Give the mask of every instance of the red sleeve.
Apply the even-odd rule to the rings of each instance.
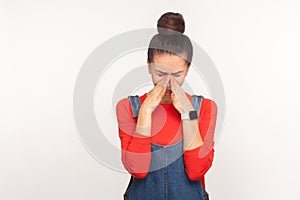
[[[214,132],[216,123],[217,111],[217,107],[216,103],[212,100],[208,99],[204,99],[201,106],[199,119],[198,124],[199,129],[201,136],[203,140],[203,145],[197,148],[190,150],[184,151],[185,170],[188,176],[191,180],[203,180],[203,186],[204,184],[204,176],[206,172],[210,169],[214,156]]]
[[[150,165],[151,157],[151,137],[143,136],[135,131],[136,127],[136,120],[132,116],[132,112],[129,100],[130,99],[124,98],[117,103],[116,110],[118,124],[118,128],[119,136],[121,141],[122,155],[122,161],[123,165],[128,172],[135,177],[139,178],[143,178],[147,176]]]

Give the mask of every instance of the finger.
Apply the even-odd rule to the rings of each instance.
[[[164,87],[160,85],[158,85],[152,89],[151,94],[151,95],[155,96],[159,95],[159,97],[162,92],[164,95]]]
[[[173,76],[170,80],[171,91],[172,89],[172,92],[174,88],[173,83]]]
[[[174,93],[172,91],[171,96],[171,98],[173,103],[176,104],[178,103],[178,101]]]
[[[149,95],[152,96],[159,91],[161,91],[163,87],[162,86],[157,84],[158,85],[156,85],[150,90]]]
[[[171,81],[172,81],[171,84],[172,82],[175,87],[180,87],[177,81],[176,81],[173,77]]]
[[[171,92],[171,97],[173,103],[175,99],[175,98],[174,94],[175,93]]]
[[[171,84],[171,90],[175,92],[173,93],[176,93],[178,89],[178,87],[175,82],[176,82],[174,78],[171,78],[170,82]]]
[[[168,83],[170,79],[169,76],[165,76],[158,84],[163,85],[161,86],[167,87]]]
[[[166,87],[160,84],[157,84],[157,85],[154,90],[158,92],[164,92],[166,89]]]
[[[162,86],[164,85],[158,84],[153,88],[153,94],[156,95],[160,93],[164,94],[166,89],[166,87]]]
[[[182,96],[182,91],[183,93],[182,89],[178,83],[175,79],[172,79],[171,82],[171,89],[174,94],[177,98],[181,98]]]
[[[160,88],[167,87],[165,86],[166,78],[167,77],[164,77],[156,84],[155,88]]]

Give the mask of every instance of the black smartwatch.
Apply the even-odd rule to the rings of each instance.
[[[181,120],[189,120],[198,119],[198,116],[197,111],[193,110],[194,111],[191,111],[184,113],[181,114]]]

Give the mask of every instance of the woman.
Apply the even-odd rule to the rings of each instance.
[[[185,92],[181,87],[189,70],[193,53],[191,41],[184,33],[185,25],[182,15],[178,13],[167,12],[160,17],[157,24],[159,33],[153,36],[150,42],[148,50],[148,71],[151,75],[154,86],[149,92],[140,96],[130,96],[119,101],[116,107],[119,135],[121,141],[122,155],[122,162],[127,171],[131,174],[131,180],[124,195],[124,199],[135,200],[153,200],[168,199],[177,200],[192,199],[203,200],[208,199],[208,194],[205,188],[204,174],[210,169],[214,157],[213,138],[217,114],[217,106],[215,102],[202,96],[191,95]]]

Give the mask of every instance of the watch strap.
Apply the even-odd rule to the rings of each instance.
[[[190,119],[189,114],[189,112],[185,112],[187,113],[181,113],[181,119],[184,120],[189,120]]]

